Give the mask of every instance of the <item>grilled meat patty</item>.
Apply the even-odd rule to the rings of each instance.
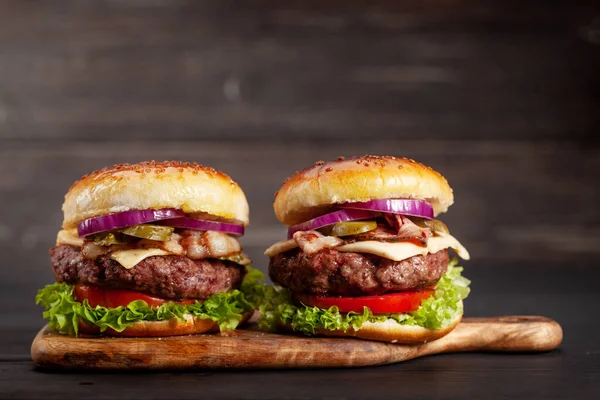
[[[148,257],[129,270],[125,268],[117,262],[105,256],[101,256],[94,260],[83,259],[80,247],[65,245],[50,249],[52,268],[57,281],[72,284],[80,283],[102,287],[137,291],[168,299],[204,299],[214,294],[239,288],[245,272],[244,268],[232,262],[215,259],[207,259],[193,260],[184,256],[173,255]]]
[[[304,293],[317,295],[340,296],[362,296],[382,294],[424,288],[437,283],[447,269],[449,259],[448,250],[442,250],[436,253],[423,256],[416,256],[400,261],[395,261],[369,254],[345,252],[340,252],[333,249],[324,249],[312,255],[308,255],[300,249],[293,249],[270,258],[269,275],[272,281],[296,293]]]

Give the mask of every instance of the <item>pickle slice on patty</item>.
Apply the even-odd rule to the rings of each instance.
[[[119,232],[127,235],[145,239],[160,241],[166,241],[170,240],[172,234],[175,228],[168,226],[155,225],[147,224],[142,224],[120,229]]]
[[[377,228],[377,224],[376,221],[349,221],[347,222],[339,222],[333,225],[330,229],[329,236],[335,236],[340,237],[360,234],[363,233],[368,232]]]
[[[245,253],[241,252],[240,253],[228,256],[223,257],[219,257],[220,260],[229,261],[245,266],[245,265],[249,265],[251,264],[251,260],[249,258]]]
[[[448,227],[442,221],[434,219],[429,220],[422,218],[416,218],[410,218],[416,225],[422,228],[429,228],[433,232],[438,232],[448,234],[450,233]]]
[[[93,243],[99,246],[108,246],[124,244],[129,243],[124,236],[117,232],[105,232],[97,234],[92,236]]]

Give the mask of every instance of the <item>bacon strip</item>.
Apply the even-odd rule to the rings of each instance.
[[[183,248],[186,256],[192,259],[213,258],[225,257],[242,252],[242,248],[240,244],[236,239],[229,235],[224,233],[213,231],[200,231],[186,230],[181,233],[182,237],[180,244]]]
[[[134,244],[127,244],[107,246],[99,246],[91,241],[86,240],[82,247],[82,254],[84,258],[93,260],[102,255],[109,254],[116,251],[126,250],[138,248],[159,248],[167,251],[172,254],[186,256],[192,259],[217,258],[233,256],[241,253],[242,248],[239,242],[233,237],[225,233],[213,231],[203,231],[185,230],[178,234],[173,234],[171,240],[165,242],[143,239]]]
[[[407,240],[416,239],[421,242],[422,246],[427,246],[427,239],[432,236],[432,231],[428,228],[422,228],[413,223],[410,219],[400,214],[400,216],[402,223],[398,231],[398,237],[402,240]]]
[[[423,228],[418,226],[404,215],[392,214],[385,214],[384,217],[390,226],[397,230],[396,235],[398,241],[412,241],[423,246],[427,246],[427,239],[433,235],[429,228]]]
[[[334,248],[345,243],[343,240],[339,238],[330,236],[325,236],[316,231],[299,231],[293,234],[293,239],[298,245],[307,255],[311,255],[325,248]]]

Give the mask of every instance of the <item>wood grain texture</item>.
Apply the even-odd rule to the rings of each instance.
[[[239,331],[235,336],[199,335],[160,338],[120,338],[72,337],[55,334],[43,327],[32,343],[32,358],[36,366],[46,368],[109,370],[118,369],[122,370],[205,369],[321,368],[330,367],[357,367],[390,364],[434,354],[474,351],[531,352],[549,351],[558,347],[562,340],[562,330],[559,324],[549,318],[526,316],[466,319],[452,332],[439,340],[421,345],[404,345],[343,338],[313,338],[265,333],[252,328]]]
[[[409,139],[415,137],[469,139],[571,139],[595,141],[593,130],[598,124],[600,55],[595,17],[600,11],[598,2],[551,2],[460,1],[396,2],[387,0],[342,2],[220,1],[155,1],[150,4],[136,0],[92,1],[67,0],[59,2],[4,1],[0,6],[0,137],[18,139],[85,139],[91,137],[102,140],[181,138],[311,137],[362,138],[366,136]]]

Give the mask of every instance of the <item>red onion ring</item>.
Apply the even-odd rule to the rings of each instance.
[[[184,212],[180,210],[169,208],[155,210],[151,209],[143,210],[132,210],[90,218],[82,221],[78,225],[78,233],[80,237],[84,237],[98,233],[132,226],[166,219],[180,218],[185,216]]]
[[[365,202],[349,203],[341,204],[340,207],[344,209],[369,210],[372,211],[407,215],[431,219],[434,217],[434,213],[433,208],[430,203],[424,200],[408,199],[376,199]]]
[[[342,222],[372,218],[378,214],[371,211],[369,211],[348,209],[346,210],[340,210],[320,216],[305,222],[292,226],[288,228],[288,238],[292,238],[293,234],[298,231],[316,230],[322,227]]]
[[[208,231],[218,231],[238,236],[244,235],[244,226],[240,225],[216,221],[192,219],[194,218],[182,217],[184,218],[179,218],[163,220],[158,223],[161,225],[165,225],[180,228]]]

